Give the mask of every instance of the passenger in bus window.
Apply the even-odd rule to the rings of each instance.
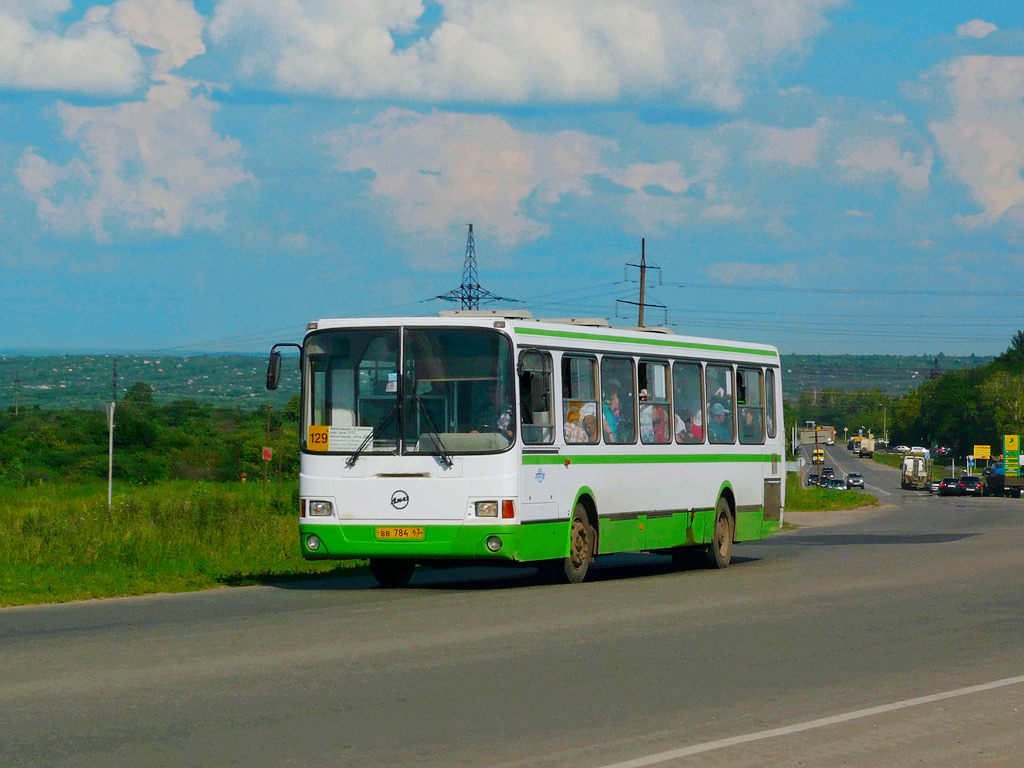
[[[648,400],[648,393],[646,389],[641,389],[639,393],[640,404],[639,417],[641,441],[645,443],[651,443],[655,442],[654,433],[654,422],[653,407],[646,404]]]
[[[583,426],[587,436],[587,442],[592,443],[598,442],[598,435],[597,418],[595,414],[590,413],[580,412],[584,414],[581,419],[581,423]]]
[[[700,406],[695,409],[685,408],[676,411],[674,424],[677,443],[698,443],[703,442],[703,428]]]
[[[611,379],[605,383],[602,406],[604,438],[607,443],[617,443],[617,432],[619,423],[621,419],[621,410],[619,396],[619,386],[617,381]]]
[[[670,442],[668,411],[667,407],[660,405],[655,405],[651,407],[653,418],[653,442],[661,444]]]
[[[571,407],[566,416],[564,428],[565,439],[566,443],[584,443],[591,442],[584,426],[581,422],[581,417],[579,407],[576,407]]]
[[[732,442],[732,429],[727,419],[728,415],[727,409],[720,403],[714,403],[709,410],[711,417],[708,429],[711,442],[722,443]]]
[[[742,442],[756,442],[762,439],[759,407],[752,406],[742,408],[743,414],[740,421],[740,438]]]

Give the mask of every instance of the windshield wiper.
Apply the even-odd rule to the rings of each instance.
[[[375,438],[393,419],[399,410],[399,403],[397,402],[377,424],[365,438],[353,454],[347,459],[345,463],[347,467],[353,467],[360,455],[365,449]]]
[[[451,468],[453,464],[453,460],[451,454],[446,447],[441,439],[439,431],[428,410],[422,399],[419,395],[413,395],[411,398],[417,407],[417,412],[423,416],[429,428],[428,434],[437,449],[441,460],[446,468]]]

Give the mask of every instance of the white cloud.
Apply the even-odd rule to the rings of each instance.
[[[545,135],[520,132],[498,117],[444,113],[421,114],[390,108],[369,124],[335,132],[325,137],[344,171],[372,170],[375,176],[370,183],[370,192],[387,203],[396,227],[407,233],[435,235],[446,231],[451,225],[476,222],[507,246],[544,236],[548,228],[530,212],[532,206],[552,205],[569,194],[586,195],[591,193],[589,177],[602,171],[598,156],[611,145],[606,141],[574,131]]]
[[[926,148],[919,159],[911,152],[903,150],[896,139],[892,137],[866,139],[862,138],[848,142],[841,147],[837,162],[842,170],[844,179],[850,181],[886,180],[894,178],[904,187],[917,191],[928,190],[929,178],[934,157],[932,150]]]
[[[997,26],[991,23],[979,19],[975,19],[958,26],[956,30],[957,35],[961,37],[983,38],[998,30]]]
[[[63,23],[62,18],[71,8],[71,0],[7,0],[0,5],[0,88],[73,92],[107,96],[125,96],[135,92],[144,85],[148,67],[157,76],[174,70],[204,50],[202,35],[204,20],[195,10],[190,0],[120,0],[112,5],[97,5],[88,9],[79,21],[69,25]],[[157,51],[153,56],[143,57],[136,46],[142,46]]]
[[[0,7],[0,87],[22,90],[59,90],[101,95],[123,95],[133,92],[141,85],[144,67],[141,56],[131,43],[101,15],[87,13],[82,20],[64,29],[59,18],[72,7],[70,0],[9,0]]]
[[[827,118],[820,118],[811,126],[789,129],[748,125],[754,148],[752,152],[754,158],[764,162],[777,162],[796,167],[817,167],[819,160],[819,152],[828,134],[831,124]]]
[[[958,58],[941,69],[952,104],[952,115],[944,122],[934,122],[930,126],[948,168],[970,191],[982,211],[976,215],[964,217],[963,223],[968,226],[995,222],[1005,217],[1024,224],[1024,61],[1024,57],[972,57]]]
[[[157,74],[167,73],[182,66],[191,59],[206,52],[202,37],[205,20],[195,9],[191,0],[119,0],[110,9],[110,20],[116,28],[126,34],[134,44],[151,48],[158,52],[152,63]]]
[[[241,72],[283,90],[351,98],[377,97],[510,103],[552,100],[586,102],[613,100],[625,96],[671,96],[682,102],[735,110],[743,101],[747,81],[758,78],[774,61],[805,49],[826,25],[825,14],[842,0],[720,0],[711,4],[702,0],[439,0],[442,21],[406,46],[396,47],[393,34],[415,34],[425,6],[417,0],[221,0],[210,25],[211,40],[236,50]]]
[[[168,75],[164,82],[151,86],[144,101],[108,107],[77,107],[62,105],[59,110],[66,138],[77,145],[81,156],[62,166],[45,159],[32,149],[27,149],[17,170],[18,179],[30,199],[36,203],[39,217],[53,230],[65,232],[91,231],[97,238],[106,238],[111,221],[127,228],[176,235],[187,229],[205,229],[221,227],[223,218],[221,205],[235,186],[251,178],[241,166],[241,148],[237,141],[217,135],[212,126],[212,115],[218,107],[205,96],[192,93],[195,83]]]

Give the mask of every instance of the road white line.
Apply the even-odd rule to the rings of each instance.
[[[1024,675],[901,701],[814,720],[788,726],[717,740],[608,765],[601,768],[640,768],[679,758],[720,749],[736,745],[797,733],[847,722],[907,708],[995,689],[1024,683]]]

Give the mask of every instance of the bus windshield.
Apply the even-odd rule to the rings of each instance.
[[[501,333],[485,328],[408,328],[402,337],[398,328],[320,331],[309,336],[305,344],[303,449],[313,452],[380,454],[408,453],[413,454],[481,453],[503,451],[513,443],[515,420],[511,341]],[[404,358],[404,374],[399,382],[399,360]]]
[[[515,424],[511,343],[504,335],[488,329],[470,328],[414,328],[406,330],[404,344],[405,371],[403,385],[404,453],[435,453],[438,449],[438,437],[446,450],[452,453],[469,453],[503,451],[512,444]]]

